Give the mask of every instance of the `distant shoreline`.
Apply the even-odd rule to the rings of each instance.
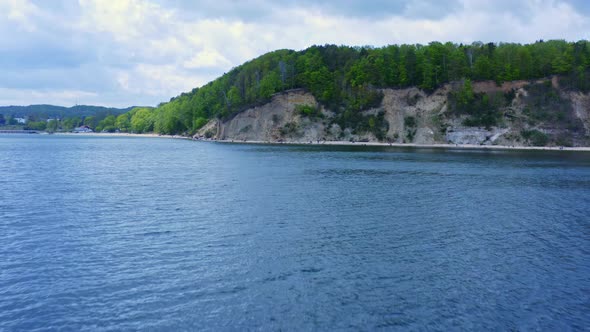
[[[305,142],[280,142],[258,141],[228,140],[210,140],[214,142],[229,144],[261,144],[284,145],[289,145],[340,146],[358,146],[387,147],[413,148],[456,149],[481,150],[524,150],[547,151],[575,151],[590,152],[590,147],[543,147],[488,145],[456,144],[426,144],[404,143],[363,142],[335,141]]]
[[[83,136],[106,137],[142,137],[157,138],[180,139],[192,140],[193,138],[179,135],[165,135],[149,133],[140,134],[128,133],[99,133],[95,132],[85,133],[58,132],[59,133],[53,133],[53,135],[74,136]]]
[[[488,145],[458,144],[426,144],[404,143],[363,142],[337,141],[328,141],[296,142],[275,142],[271,141],[235,140],[195,139],[186,136],[176,135],[165,135],[149,133],[142,134],[124,133],[55,133],[55,135],[80,136],[113,137],[140,137],[157,138],[180,139],[227,144],[255,144],[278,145],[302,145],[325,146],[349,146],[388,147],[430,149],[455,149],[478,150],[522,150],[545,151],[569,151],[590,152],[590,147],[550,147],[520,146]]]

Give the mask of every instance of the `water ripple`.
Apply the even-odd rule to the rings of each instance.
[[[581,153],[433,150],[351,147],[224,145],[160,139],[23,136],[0,136],[0,173],[0,182],[0,330],[116,330],[585,330],[590,324],[588,313],[590,306],[590,155]]]

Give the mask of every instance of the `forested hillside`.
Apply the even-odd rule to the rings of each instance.
[[[27,106],[0,106],[0,126],[11,125],[17,125],[16,118],[24,118],[28,121],[24,127],[28,129],[55,131],[59,129],[69,131],[78,126],[83,125],[88,125],[94,128],[98,126],[105,118],[114,117],[131,111],[135,107],[123,108],[115,108],[98,106],[82,105],[77,105],[72,107],[68,107],[49,105],[31,105]]]
[[[312,93],[323,106],[337,114],[336,122],[354,122],[360,111],[379,105],[382,95],[377,88],[399,88],[415,86],[429,92],[446,83],[467,78],[474,81],[493,80],[499,84],[506,81],[535,79],[557,74],[562,75],[562,86],[585,91],[590,90],[590,45],[588,41],[568,42],[560,40],[551,40],[526,45],[507,43],[475,43],[468,45],[434,42],[427,45],[392,45],[379,48],[338,46],[332,45],[314,46],[302,51],[280,50],[266,54],[233,69],[219,78],[202,87],[180,95],[161,105],[149,113],[136,111],[142,118],[142,129],[166,134],[183,133],[192,133],[212,118],[227,118],[249,107],[266,103],[273,94],[293,88],[303,88]]]
[[[118,115],[129,111],[133,108],[114,108],[98,106],[82,105],[77,105],[72,107],[68,107],[49,105],[31,105],[29,106],[0,106],[0,113],[6,116],[19,117],[31,117],[41,119],[75,117],[100,116],[103,114],[109,115],[110,114]]]

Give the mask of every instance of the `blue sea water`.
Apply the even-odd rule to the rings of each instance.
[[[535,152],[220,144],[156,138],[18,135],[1,135],[0,140],[0,331],[175,330],[543,330],[550,331],[587,330],[590,326],[590,152]]]

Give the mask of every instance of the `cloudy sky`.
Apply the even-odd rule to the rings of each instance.
[[[427,43],[434,40],[469,43],[473,41],[494,42],[502,41],[528,43],[540,39],[590,40],[590,0],[449,0],[338,0],[313,1],[309,0],[218,0],[212,1],[190,0],[0,0],[0,105],[22,105],[48,103],[61,105],[88,104],[113,106],[154,105],[180,93],[204,84],[243,62],[275,49],[286,48],[300,50],[314,44],[381,45],[405,43]]]

